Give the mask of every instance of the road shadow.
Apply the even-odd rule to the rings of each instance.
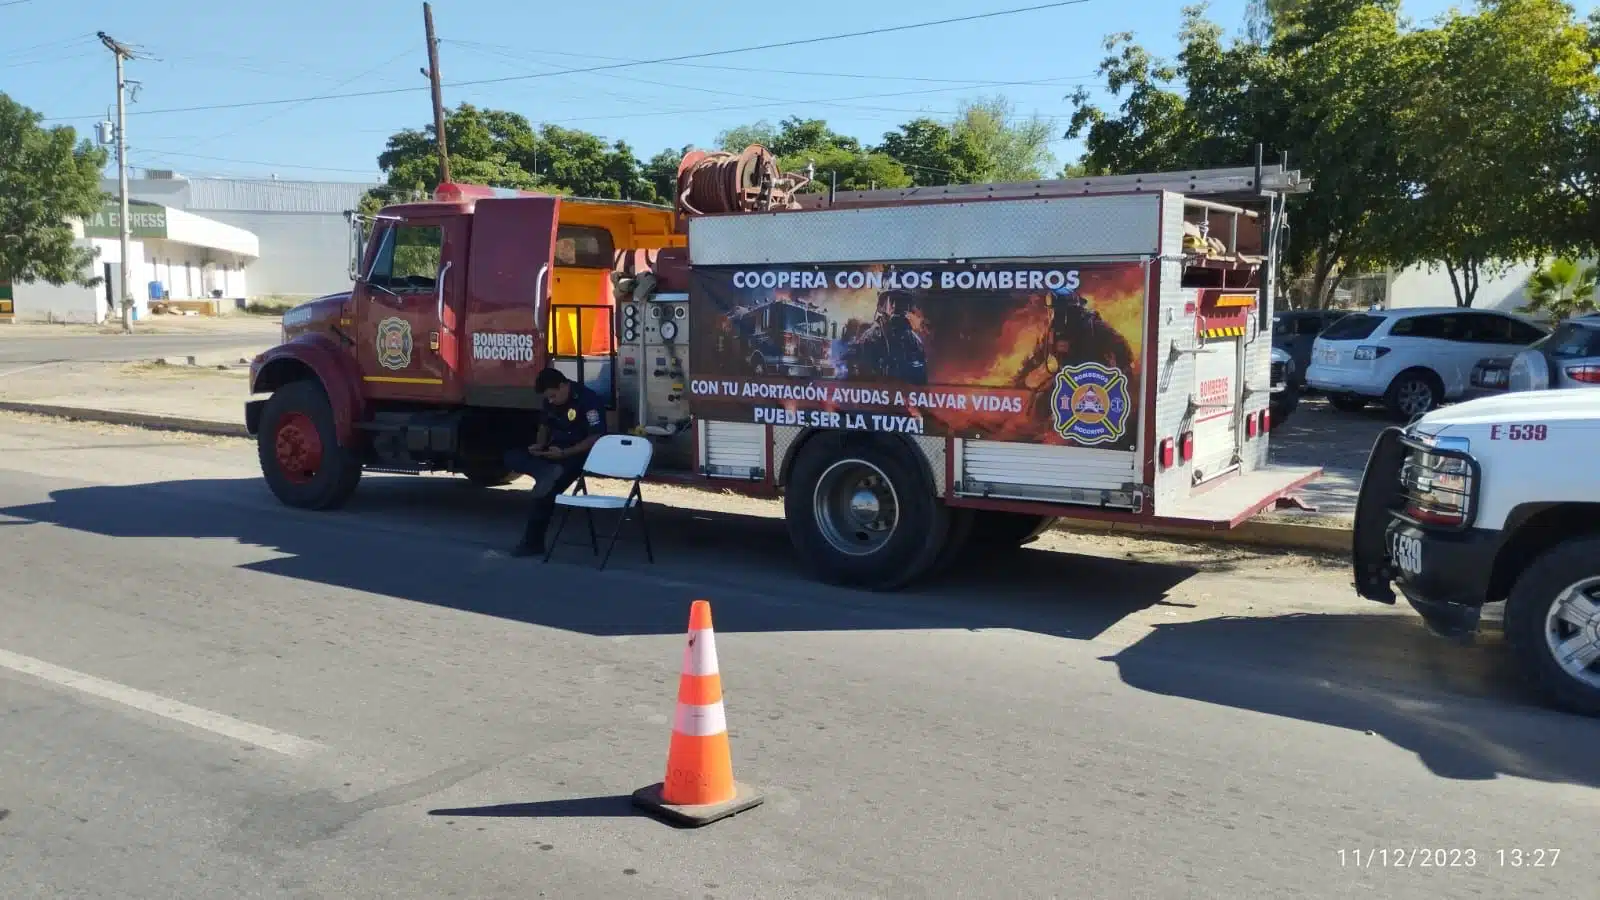
[[[1483,780],[1511,776],[1600,788],[1600,770],[1592,749],[1600,743],[1600,722],[1543,708],[1523,688],[1497,635],[1470,647],[1433,636],[1412,616],[1392,614],[1352,615],[1321,614],[1252,618],[1220,618],[1158,626],[1144,638],[1107,659],[1118,666],[1124,683],[1149,692],[1374,734],[1412,752],[1435,775],[1450,779]]]
[[[429,810],[429,816],[459,818],[481,817],[496,818],[623,818],[643,815],[642,811],[633,805],[631,795],[611,795],[587,797]]]
[[[651,508],[657,563],[649,565],[638,545],[619,545],[608,570],[598,572],[588,546],[563,546],[553,562],[505,557],[501,551],[519,536],[528,501],[527,490],[477,490],[454,478],[367,478],[345,511],[311,514],[279,506],[258,479],[195,480],[64,489],[53,492],[48,502],[0,509],[5,516],[114,537],[231,540],[285,554],[242,566],[255,571],[598,636],[683,633],[688,599],[704,597],[715,601],[718,630],[767,632],[881,629],[1015,629],[1064,637],[1091,638],[1138,610],[1166,602],[1169,591],[1198,572],[1196,568],[1022,548],[1001,561],[977,561],[909,592],[886,595],[832,587],[811,580],[798,568],[782,520],[669,506]],[[587,538],[582,524],[569,528],[564,541]]]

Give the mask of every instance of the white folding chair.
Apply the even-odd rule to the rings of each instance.
[[[544,559],[548,563],[560,538],[572,508],[582,509],[586,517],[592,551],[599,557],[600,549],[593,513],[596,509],[620,511],[598,568],[605,568],[625,522],[634,517],[639,526],[648,560],[653,564],[653,554],[641,492],[641,482],[648,470],[653,454],[653,445],[647,437],[611,434],[601,437],[590,449],[583,471],[575,483],[573,492],[557,495],[555,502],[560,510],[555,534],[549,541]],[[585,479],[591,476],[630,481],[630,490],[626,496],[590,494]]]

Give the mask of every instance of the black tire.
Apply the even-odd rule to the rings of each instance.
[[[1328,394],[1329,403],[1336,409],[1345,412],[1358,412],[1364,409],[1368,403],[1368,398],[1358,395],[1343,393]]]
[[[1034,541],[1056,521],[1055,517],[984,510],[980,510],[975,513],[971,536],[966,546],[970,552],[988,554],[1019,549]]]
[[[968,559],[969,544],[976,518],[976,511],[970,508],[949,508],[949,524],[945,541],[937,554],[934,562],[922,577],[927,578],[937,577],[946,573]]]
[[[321,385],[311,380],[299,380],[280,387],[265,404],[257,437],[259,461],[269,488],[280,501],[290,507],[315,510],[329,510],[343,506],[355,489],[362,473],[360,462],[351,450],[339,445],[331,407]],[[295,419],[298,426],[313,428],[320,450],[314,470],[296,475],[287,472],[280,462],[279,433],[287,421]]]
[[[1596,679],[1594,684],[1586,683],[1563,669],[1547,639],[1550,614],[1559,597],[1570,587],[1588,579],[1600,579],[1600,537],[1583,537],[1569,540],[1545,552],[1523,571],[1513,586],[1506,603],[1504,627],[1507,644],[1524,677],[1552,705],[1573,713],[1589,716],[1600,716],[1600,661],[1590,664],[1588,672]],[[1600,627],[1600,623],[1590,622],[1590,628]]]
[[[510,470],[499,464],[474,462],[464,464],[460,472],[473,486],[488,488],[509,484],[521,477],[521,473]]]
[[[1437,408],[1443,400],[1443,387],[1435,373],[1424,370],[1408,370],[1397,376],[1386,391],[1384,398],[1384,404],[1391,416],[1400,421],[1408,422],[1418,416]]]
[[[1278,427],[1288,420],[1298,406],[1300,390],[1292,386],[1288,386],[1283,390],[1272,394],[1269,403],[1269,410],[1270,420],[1269,431]]]
[[[946,543],[950,524],[949,509],[935,497],[933,486],[912,449],[893,440],[829,432],[807,441],[794,465],[785,499],[785,520],[794,547],[807,567],[823,582],[878,591],[897,591],[928,572]],[[824,502],[819,511],[818,494],[834,495],[833,485],[849,483],[854,473],[861,473],[887,485],[897,513],[887,532],[858,531],[848,535]],[[861,542],[861,552],[847,552],[838,545],[849,544],[852,537],[879,534],[883,537]],[[831,525],[818,520],[826,515]]]

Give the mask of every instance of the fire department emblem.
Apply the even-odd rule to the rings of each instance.
[[[376,338],[377,359],[381,366],[391,370],[400,370],[410,367],[413,347],[413,341],[410,323],[406,320],[398,317],[391,317],[383,320],[378,324]]]
[[[1056,375],[1051,401],[1054,430],[1060,437],[1090,446],[1116,442],[1125,435],[1131,407],[1127,376],[1120,370],[1093,361],[1061,369]]]

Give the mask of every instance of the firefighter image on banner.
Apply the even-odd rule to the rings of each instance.
[[[925,434],[1127,450],[1135,445],[1142,378],[1140,355],[1147,273],[1142,263],[892,266],[697,267],[692,274],[694,380],[691,386],[696,412],[710,419]]]

